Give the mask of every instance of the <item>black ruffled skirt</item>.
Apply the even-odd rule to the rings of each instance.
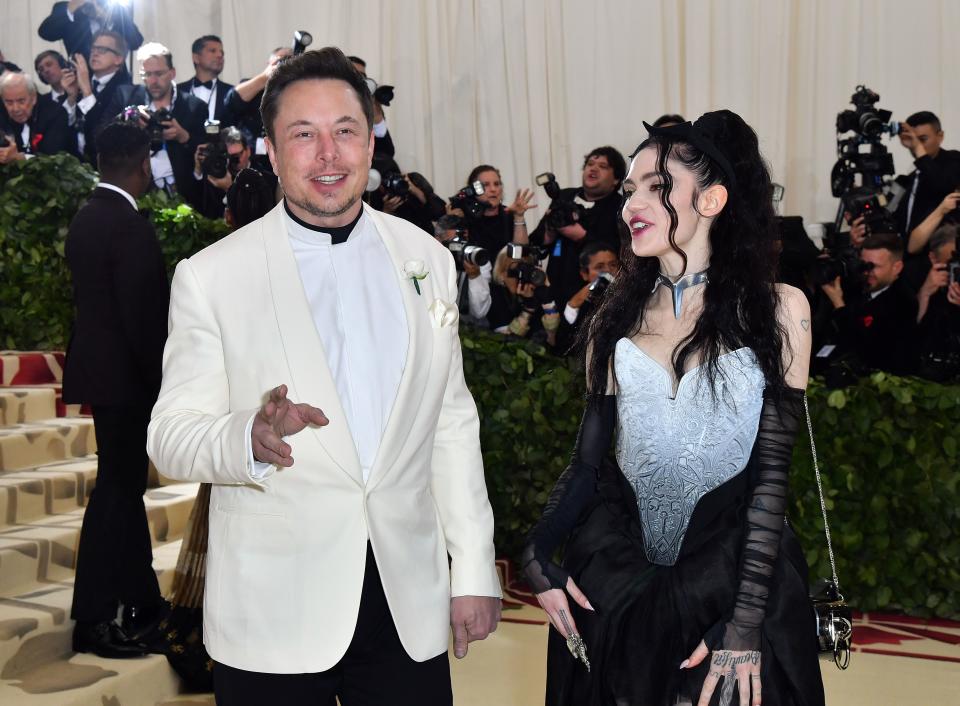
[[[585,512],[566,545],[564,565],[596,610],[589,612],[569,601],[577,627],[586,642],[592,672],[573,659],[557,631],[550,629],[546,702],[548,706],[673,706],[681,699],[696,704],[709,666],[709,658],[693,669],[679,670],[679,664],[689,656],[710,628],[729,619],[738,585],[739,556],[743,537],[743,521],[750,468],[700,499],[674,566],[651,565],[645,555],[634,493],[619,469],[609,461],[600,472],[598,497]],[[823,706],[824,698],[816,642],[814,616],[808,596],[807,566],[793,531],[787,526],[784,531],[763,627],[761,675],[763,706]],[[718,703],[719,687],[710,704]]]

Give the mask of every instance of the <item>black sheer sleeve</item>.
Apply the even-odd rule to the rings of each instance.
[[[566,539],[587,503],[596,493],[597,471],[610,446],[616,420],[616,397],[612,395],[588,394],[588,401],[580,427],[571,462],[558,479],[545,506],[541,519],[529,533],[522,558],[523,570],[534,593],[541,593],[552,588],[562,588],[566,585],[568,573],[552,561],[553,553]]]
[[[723,635],[723,649],[738,651],[760,650],[761,629],[779,548],[784,519],[789,473],[794,443],[803,413],[804,391],[787,387],[779,396],[765,393],[755,445],[755,461],[754,484],[746,515],[746,530],[741,561],[739,585],[731,620],[726,624]]]

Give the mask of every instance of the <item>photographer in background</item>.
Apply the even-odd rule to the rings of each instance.
[[[281,62],[293,55],[293,49],[283,46],[273,50],[263,71],[251,78],[243,79],[227,93],[226,100],[231,119],[241,130],[251,146],[252,154],[251,160],[261,172],[272,171],[264,141],[265,133],[260,112],[260,106],[267,81]]]
[[[106,0],[71,0],[67,2],[55,2],[50,15],[39,25],[38,33],[41,38],[51,42],[62,40],[68,57],[79,53],[86,60],[91,59],[91,47],[98,32],[106,30],[114,32],[122,37],[126,51],[121,58],[121,62],[126,61],[126,52],[139,48],[143,41],[143,37],[133,20],[131,11],[125,3]]]
[[[957,224],[958,216],[957,207],[960,202],[960,190],[955,190],[945,196],[938,206],[919,224],[910,232],[907,248],[909,254],[914,255],[921,254],[927,250],[932,234],[943,224]]]
[[[48,155],[63,152],[75,154],[75,138],[69,126],[67,113],[52,101],[39,101],[36,84],[27,73],[6,72],[0,79],[0,96],[5,111],[0,116],[0,165],[31,158],[37,155]]]
[[[145,84],[138,86],[123,86],[119,91],[123,105],[145,105],[160,131],[158,144],[152,144],[151,167],[155,187],[171,193],[178,193],[193,206],[201,208],[201,189],[193,176],[194,156],[197,145],[204,141],[207,106],[193,95],[179,95],[175,83],[176,72],[170,50],[158,43],[148,43],[139,49],[140,74]]]
[[[46,50],[37,55],[34,62],[35,72],[40,81],[51,88],[49,92],[40,96],[39,101],[50,101],[60,106],[67,112],[68,122],[72,125],[75,120],[75,102],[69,101],[70,97],[63,84],[64,78],[75,77],[75,73],[63,55],[54,50]]]
[[[881,370],[902,375],[911,374],[915,368],[915,351],[917,311],[917,299],[899,278],[903,269],[903,249],[899,237],[892,233],[870,235],[864,242],[859,256],[864,298],[848,305],[840,275],[820,287],[832,306],[832,321],[842,355],[852,355],[857,366]]]
[[[515,200],[510,206],[504,206],[502,177],[498,169],[490,165],[482,164],[475,167],[469,174],[465,188],[451,199],[448,213],[464,218],[470,231],[473,243],[495,254],[509,243],[525,244],[529,242],[524,212],[537,205],[532,202],[533,192],[528,189],[518,190]]]
[[[194,41],[191,48],[192,58],[195,74],[192,78],[176,85],[180,94],[191,94],[207,105],[207,119],[219,121],[223,128],[233,124],[227,102],[228,93],[234,86],[219,79],[224,67],[224,51],[221,39],[214,35],[204,35]]]
[[[585,283],[568,301],[564,309],[558,336],[558,348],[565,352],[574,341],[578,329],[582,322],[587,320],[600,302],[607,287],[617,277],[621,265],[617,252],[603,241],[586,244],[581,253],[579,259],[581,280]]]
[[[486,318],[491,306],[491,289],[492,267],[490,253],[470,242],[471,238],[463,220],[456,216],[445,215],[436,222],[435,237],[449,249],[454,258],[457,271],[458,291],[458,304],[461,314],[461,322],[484,328],[489,327]]]
[[[544,249],[533,245],[511,245],[499,253],[493,268],[492,304],[488,317],[490,326],[495,332],[524,337],[542,338],[547,345],[554,347],[560,323],[560,314],[552,297],[545,268],[547,254]]]
[[[216,220],[224,217],[226,205],[225,198],[238,173],[249,168],[251,152],[245,137],[236,127],[229,127],[220,131],[215,142],[206,142],[197,147],[194,157],[194,180],[198,182],[199,202],[197,209],[204,216]],[[265,176],[266,181],[272,184],[275,192],[277,184],[277,177],[271,173]]]
[[[278,203],[277,180],[273,173],[265,174],[249,167],[240,171],[236,176],[226,195],[226,207],[224,218],[228,226],[234,229],[240,228],[266,215]]]
[[[374,156],[371,179],[379,179],[379,184],[375,190],[367,192],[367,201],[375,208],[408,221],[429,233],[434,234],[434,221],[445,215],[446,205],[443,199],[436,195],[432,186],[427,179],[417,172],[403,173],[392,158]]]
[[[127,46],[122,36],[112,31],[104,30],[95,33],[91,47],[89,63],[81,54],[74,55],[75,75],[64,80],[66,89],[71,96],[70,100],[76,103],[76,124],[80,149],[84,157],[93,164],[97,165],[96,136],[101,128],[113,119],[125,106],[123,102],[121,88],[125,86],[132,87],[132,80],[124,64],[124,59],[127,54]]]
[[[592,242],[604,242],[619,253],[620,247],[620,202],[619,187],[626,174],[626,163],[619,151],[609,146],[595,148],[584,158],[581,187],[558,190],[546,214],[530,236],[530,242],[548,247],[550,254],[547,273],[552,284],[552,297],[560,307],[565,307],[567,301],[582,287],[579,258],[584,246]]]
[[[960,152],[941,148],[944,136],[938,116],[928,110],[911,114],[900,128],[899,138],[902,145],[909,150],[914,159],[915,171],[906,177],[898,177],[897,181],[905,187],[906,192],[898,205],[895,216],[898,227],[910,254],[907,260],[904,276],[914,290],[918,289],[927,273],[929,262],[926,257],[916,257],[924,252],[918,245],[921,238],[915,238],[912,248],[910,243],[912,231],[940,206],[946,196],[960,187]]]
[[[960,376],[960,259],[957,255],[957,225],[947,224],[939,227],[929,239],[929,257],[931,268],[917,295],[920,350],[920,375],[942,382]]]
[[[368,77],[366,70],[367,63],[359,56],[347,56],[348,60],[353,64],[356,69],[367,81],[374,100],[374,122],[372,129],[375,138],[374,149],[375,160],[378,157],[392,159],[395,155],[395,146],[389,132],[383,109],[384,105],[388,106],[393,99],[393,87],[388,85],[378,86],[376,81]]]

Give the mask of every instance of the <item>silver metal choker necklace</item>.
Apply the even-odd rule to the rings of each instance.
[[[652,290],[651,293],[655,292],[658,286],[663,285],[671,291],[675,318],[679,320],[681,312],[683,292],[689,288],[704,283],[708,282],[707,271],[703,271],[684,275],[673,283],[664,273],[659,273]]]

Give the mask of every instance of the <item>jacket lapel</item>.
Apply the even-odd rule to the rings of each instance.
[[[296,402],[306,402],[322,409],[330,421],[326,427],[309,429],[335,463],[358,484],[363,485],[362,473],[355,445],[346,418],[302,284],[298,267],[289,240],[281,202],[261,220],[271,291],[282,343],[291,377],[289,396]]]
[[[432,328],[427,315],[428,307],[433,298],[433,288],[426,280],[420,283],[422,294],[418,294],[411,282],[404,277],[403,266],[406,261],[412,259],[423,259],[423,254],[411,249],[408,238],[398,237],[381,214],[365,204],[364,208],[368,217],[372,219],[393,263],[405,311],[408,329],[408,345],[404,367],[397,393],[388,420],[367,484],[371,489],[379,482],[396,458],[408,437],[422,400],[429,373],[433,350]]]

